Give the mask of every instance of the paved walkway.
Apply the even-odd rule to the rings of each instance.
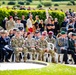
[[[76,67],[76,65],[67,64],[67,66]]]
[[[28,62],[24,63],[0,63],[0,70],[20,70],[29,69],[33,69],[42,68],[47,66],[47,64],[43,62],[42,63],[40,62]]]
[[[30,69],[34,69],[46,67],[48,64],[44,62],[38,62],[30,61],[32,62],[21,63],[23,62],[19,63],[0,63],[0,70],[19,70]],[[67,65],[65,64],[63,65],[74,67],[76,67],[76,65],[72,65],[68,64]]]

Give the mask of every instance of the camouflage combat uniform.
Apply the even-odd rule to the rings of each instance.
[[[47,46],[47,42],[44,38],[44,40],[39,39],[36,44],[36,51],[39,52],[39,60],[44,60],[43,57],[44,59],[44,54],[46,50]]]
[[[28,50],[28,52],[32,52],[32,59],[34,60],[35,59],[35,55],[36,49],[35,48],[36,42],[34,38],[29,38],[31,39],[27,38],[25,40],[25,45]]]
[[[47,39],[46,39],[48,43],[50,43],[54,44],[54,47],[56,47],[56,41],[53,37],[51,38],[47,37]],[[55,51],[53,50],[49,50],[49,52],[51,55],[53,61],[51,62],[55,62]],[[49,54],[49,56],[50,56],[50,55]]]
[[[52,38],[47,37],[46,41],[47,39],[47,42],[51,43],[55,45],[56,44],[56,40],[52,37]]]
[[[17,63],[19,60],[19,53],[22,52],[24,53],[24,59],[23,57],[25,63],[27,56],[26,54],[27,50],[26,46],[25,48],[24,45],[24,41],[23,37],[20,37],[18,38],[14,36],[11,41],[11,43],[15,53]],[[19,48],[22,48],[24,50],[19,50]]]
[[[10,21],[10,20],[6,22],[6,29],[9,30],[15,28],[15,21]]]

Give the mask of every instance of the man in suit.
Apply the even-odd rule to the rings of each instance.
[[[67,53],[70,54],[71,54],[75,64],[76,64],[75,53],[76,52],[75,47],[75,40],[76,34],[75,33],[71,33],[71,35],[69,32],[69,36],[68,43],[69,45]]]
[[[6,39],[6,32],[4,31],[1,32],[0,41],[0,62],[3,62],[4,60],[4,55],[5,57],[5,61],[8,62],[9,62],[7,57],[9,56],[10,51],[8,51],[8,48],[7,50],[5,46],[9,43],[8,42]]]

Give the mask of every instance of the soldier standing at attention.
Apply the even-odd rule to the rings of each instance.
[[[6,26],[5,24],[6,30],[8,30],[13,29],[15,26],[15,21],[14,21],[12,16],[10,16],[10,20],[6,22]]]
[[[16,62],[19,62],[19,53],[22,52],[24,53],[24,59],[23,57],[24,61],[25,62],[26,62],[27,54],[26,56],[27,49],[28,48],[24,47],[24,40],[22,36],[21,37],[20,32],[21,31],[17,30],[15,35],[11,40],[11,44],[14,50],[16,58]]]
[[[35,47],[36,43],[36,42],[34,38],[32,38],[32,36],[30,32],[27,33],[27,38],[25,40],[25,45],[30,53],[31,51],[32,53],[32,59],[34,60],[35,59],[35,55],[36,49],[35,50],[36,45]]]

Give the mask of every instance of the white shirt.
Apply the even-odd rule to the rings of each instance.
[[[32,22],[29,18],[27,21],[27,26],[28,28],[32,28]]]

